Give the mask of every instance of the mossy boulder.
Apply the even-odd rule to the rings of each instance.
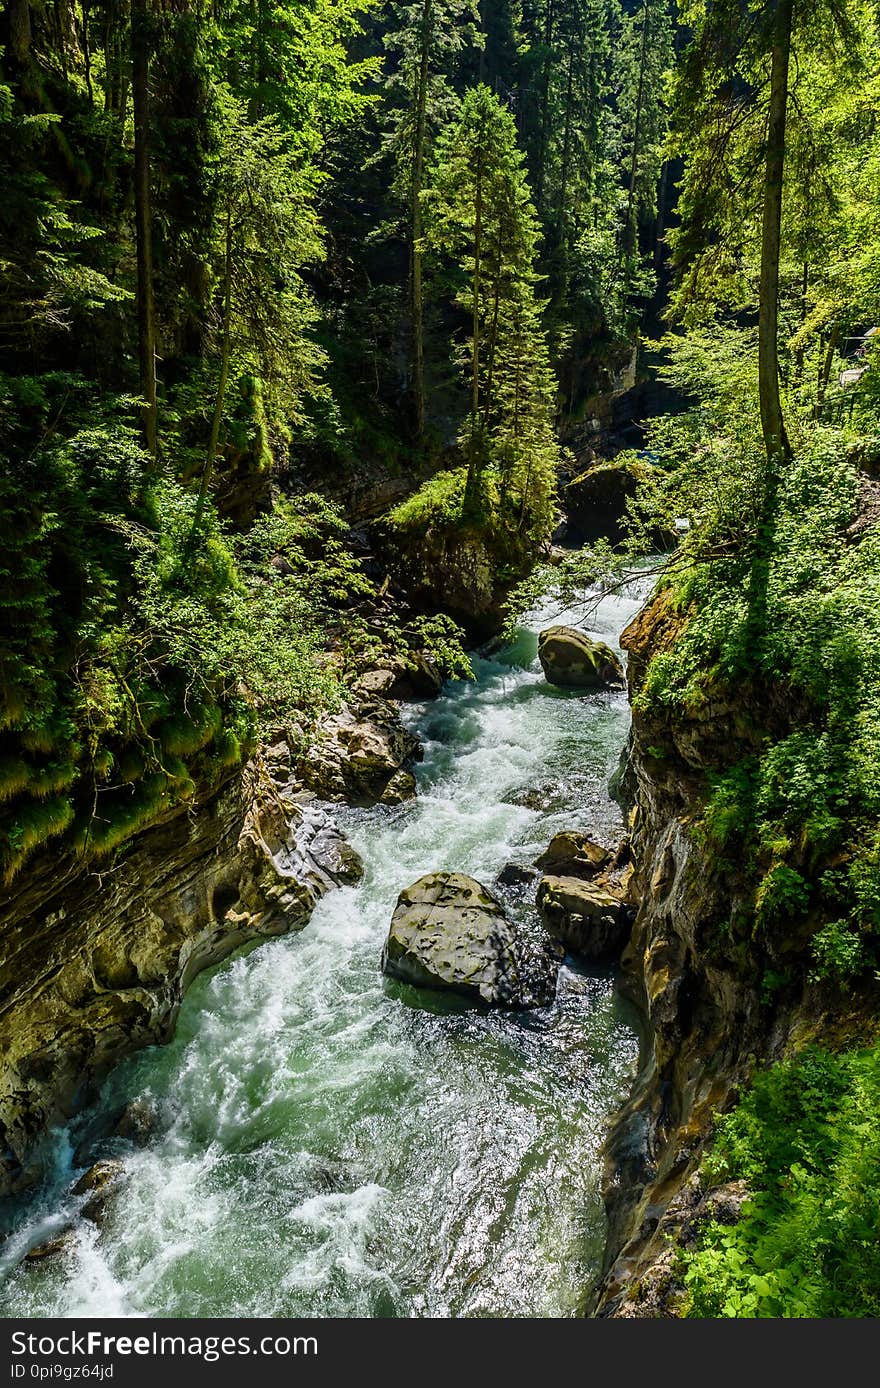
[[[591,962],[602,963],[618,959],[628,939],[634,912],[625,899],[625,891],[605,882],[587,881],[581,878],[547,875],[540,880],[537,893],[537,907],[549,934],[566,947]]]
[[[539,636],[538,655],[547,682],[560,687],[585,689],[624,688],[626,683],[624,671],[620,660],[606,643],[594,640],[578,629],[561,625],[543,630]]]
[[[555,995],[557,963],[550,950],[527,938],[512,922],[494,896],[478,880],[457,871],[426,874],[399,895],[382,956],[382,969],[387,975],[419,987],[455,990],[487,1005],[522,1008],[546,1005]]]
[[[594,460],[564,486],[561,492],[561,501],[569,520],[570,526],[576,537],[585,540],[604,536],[615,540],[620,538],[629,500],[636,495],[638,484],[650,474],[650,465],[628,452],[611,459]]]

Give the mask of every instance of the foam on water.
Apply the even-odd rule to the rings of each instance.
[[[610,842],[622,827],[606,788],[625,736],[628,714],[623,694],[581,696],[548,688],[537,665],[535,631],[552,616],[539,613],[508,652],[476,662],[477,679],[407,713],[425,745],[417,802],[395,808],[345,812],[341,818],[367,869],[362,885],[328,894],[304,931],[241,954],[192,985],[172,1044],[141,1053],[114,1072],[101,1102],[109,1113],[136,1096],[155,1103],[160,1131],[143,1150],[125,1148],[126,1182],[101,1231],[79,1222],[75,1246],[61,1261],[15,1269],[20,1253],[64,1226],[75,1212],[71,1137],[58,1135],[55,1179],[24,1209],[3,1252],[7,1276],[0,1297],[6,1314],[111,1316],[115,1315],[524,1316],[573,1314],[596,1267],[604,1234],[598,1154],[609,1113],[626,1090],[637,1053],[633,1026],[608,977],[564,966],[554,1007],[527,1016],[484,1012],[457,1000],[384,981],[377,962],[398,891],[426,871],[444,868],[468,871],[490,885],[508,860],[528,864],[559,828],[583,828]],[[641,584],[601,604],[592,629],[612,642],[639,604]],[[511,889],[507,904],[526,922],[535,920],[527,892]]]

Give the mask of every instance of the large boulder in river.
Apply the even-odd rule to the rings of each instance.
[[[538,654],[545,677],[549,683],[563,687],[589,689],[625,687],[626,680],[620,660],[606,643],[593,640],[580,630],[568,626],[558,625],[545,630],[539,634]]]
[[[400,893],[381,959],[384,973],[416,986],[451,989],[488,1004],[514,1008],[540,1006],[550,1002],[554,996],[557,964],[550,951],[529,940],[507,916],[502,906],[480,882],[461,872],[440,872],[427,874]]]
[[[607,882],[588,881],[581,878],[546,875],[539,884],[536,899],[540,915],[550,935],[566,947],[592,963],[601,963],[618,959],[627,941],[634,913],[625,898],[625,891]]]

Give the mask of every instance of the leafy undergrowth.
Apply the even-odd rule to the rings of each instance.
[[[721,486],[717,514],[707,512],[668,578],[676,608],[688,617],[676,647],[653,658],[635,704],[644,714],[698,716],[714,697],[752,689],[756,707],[766,706],[768,691],[776,691],[776,728],[759,729],[754,754],[710,773],[701,831],[716,855],[747,866],[755,881],[753,925],[770,939],[814,921],[813,966],[815,973],[845,984],[880,961],[880,564],[880,529],[851,530],[858,515],[859,453],[851,438],[836,430],[817,430],[781,475],[766,572],[758,572],[751,546],[726,546],[732,499]],[[740,507],[748,500],[750,466],[744,466]]]
[[[99,426],[85,425],[65,439],[31,442],[53,407],[55,390],[76,391],[77,381],[42,378],[31,382],[0,377],[0,418],[17,417],[22,438],[0,481],[0,504],[9,520],[0,540],[0,598],[6,631],[0,655],[0,877],[9,884],[36,851],[51,842],[86,858],[108,856],[136,832],[219,781],[244,759],[261,732],[303,730],[322,710],[336,706],[350,677],[379,657],[425,651],[449,674],[468,673],[458,631],[446,618],[403,620],[385,613],[379,630],[372,617],[379,594],[348,548],[348,526],[337,510],[316,495],[279,504],[242,535],[221,524],[211,504],[198,516],[196,495],[142,453],[135,432],[110,410]]]
[[[752,1193],[737,1225],[708,1225],[694,1251],[683,1255],[688,1316],[694,1317],[877,1317],[880,1310],[880,1047],[835,1055],[814,1048],[758,1074],[734,1112],[720,1119],[713,1151],[703,1162],[709,1180],[745,1179]]]

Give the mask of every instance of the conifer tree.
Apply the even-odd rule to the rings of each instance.
[[[411,375],[417,437],[424,434],[426,406],[425,398],[422,198],[426,165],[437,130],[454,117],[458,100],[450,79],[456,59],[465,47],[477,42],[479,18],[471,0],[417,0],[414,4],[394,6],[394,18],[398,27],[383,38],[394,66],[387,83],[391,106],[391,126],[387,143],[394,159],[396,192],[406,209],[409,266],[408,279],[411,338]]]
[[[462,437],[468,461],[465,509],[475,514],[481,507],[481,476],[492,465],[501,471],[503,495],[519,490],[523,518],[529,510],[542,513],[551,490],[548,480],[557,460],[547,346],[536,295],[539,224],[530,195],[513,117],[486,85],[470,89],[462,103],[460,119],[439,139],[436,162],[426,200],[429,243],[456,260],[459,278],[458,302],[468,316],[470,332],[463,354],[471,404]]]

